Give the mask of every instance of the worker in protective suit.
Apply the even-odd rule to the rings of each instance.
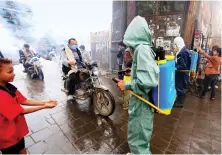
[[[175,74],[175,85],[177,93],[177,98],[174,104],[174,107],[183,107],[184,101],[185,92],[186,86],[188,82],[188,72],[183,72],[183,70],[187,70],[186,71],[190,70],[191,60],[191,56],[189,51],[185,45],[183,38],[179,37],[176,37],[174,40],[174,50],[176,53],[176,60],[175,58],[176,64],[176,68],[177,70]]]
[[[155,54],[151,48],[152,44],[151,33],[145,18],[138,16],[133,19],[133,20],[128,27],[125,33],[123,43],[134,50],[132,69],[131,76],[131,81],[127,83],[123,81],[118,82],[118,87],[122,90],[131,90],[145,99],[149,101],[152,100],[148,93],[152,88],[157,86],[158,82],[159,67],[157,65],[155,61]],[[128,142],[130,150],[132,154],[151,154],[150,149],[150,142],[152,134],[153,128],[153,124],[154,114],[150,106],[145,103],[137,98],[135,96],[131,95],[129,103],[128,111],[129,115],[128,126]]]

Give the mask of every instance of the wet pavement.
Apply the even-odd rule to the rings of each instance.
[[[56,108],[43,110],[35,113],[26,115],[27,122],[29,127],[29,134],[26,138],[26,145],[29,153],[38,154],[71,153],[73,154],[78,153],[123,154],[129,151],[127,140],[127,122],[128,116],[127,112],[122,110],[121,106],[122,102],[121,93],[110,79],[105,77],[102,80],[103,84],[107,86],[115,96],[116,104],[116,109],[113,115],[108,118],[104,118],[95,114],[92,106],[89,101],[74,103],[67,103],[66,96],[61,90],[62,84],[61,74],[59,65],[54,62],[43,61],[43,71],[45,75],[45,81],[31,80],[22,72],[23,69],[21,65],[15,67],[15,71],[17,75],[14,83],[27,98],[38,100],[58,99],[59,103]],[[217,96],[214,103],[207,98],[203,100],[190,95],[186,99],[184,108],[173,108],[171,116],[164,116],[156,113],[154,123],[154,132],[151,141],[151,150],[153,154],[186,154],[191,153],[195,154],[210,153],[221,153],[221,98],[220,91],[217,91]]]

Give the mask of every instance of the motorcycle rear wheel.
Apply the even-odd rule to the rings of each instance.
[[[115,110],[115,101],[113,96],[110,91],[101,89],[98,89],[93,93],[92,98],[93,104],[95,108],[98,112],[101,115],[107,117],[111,115],[112,115]]]

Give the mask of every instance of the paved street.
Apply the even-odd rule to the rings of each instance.
[[[66,95],[61,91],[62,83],[60,70],[58,65],[55,62],[43,61],[43,71],[45,75],[45,81],[31,80],[22,72],[23,69],[21,65],[15,67],[15,71],[17,75],[14,83],[26,97],[37,100],[42,100],[55,99],[59,100],[59,106],[53,109],[40,111],[33,114],[26,115],[26,117],[30,131],[29,135],[26,138],[26,146],[28,149],[29,153],[43,154],[66,153],[96,153],[105,154],[112,153],[114,154],[127,153],[129,150],[127,142],[127,120],[128,116],[126,112],[121,109],[122,100],[121,99],[121,93],[109,78],[102,78],[102,82],[108,87],[114,95],[117,104],[115,113],[109,118],[105,118],[95,115],[92,106],[88,101],[71,104],[66,102]],[[212,102],[207,98],[204,100],[199,99],[194,96],[188,96],[186,100],[184,109],[174,108],[170,116],[155,115],[154,131],[151,142],[151,150],[153,154],[176,154],[192,153],[196,154],[201,153],[221,153],[221,103],[220,90],[217,93],[216,101]]]

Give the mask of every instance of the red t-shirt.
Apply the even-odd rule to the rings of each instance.
[[[20,141],[24,136],[28,134],[28,128],[24,115],[20,115],[23,111],[23,106],[22,108],[21,103],[25,101],[26,99],[17,89],[16,87],[10,84],[7,84],[7,89],[8,87],[9,91],[2,87],[0,87],[0,150],[3,149],[8,148],[14,145]]]

